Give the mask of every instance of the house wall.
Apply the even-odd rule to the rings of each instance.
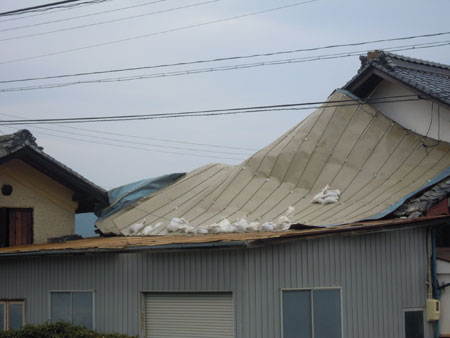
[[[398,123],[407,129],[411,130],[421,135],[426,136],[428,132],[428,136],[432,138],[450,142],[450,111],[441,106],[438,113],[438,108],[435,103],[432,111],[432,105],[430,101],[411,101],[407,102],[383,103],[376,103],[370,104],[376,109],[381,112],[386,116]],[[371,97],[381,97],[403,95],[414,95],[414,93],[406,88],[383,79],[371,95]]]
[[[49,290],[95,290],[95,316],[96,330],[134,334],[140,334],[140,296],[142,291],[232,291],[235,305],[235,336],[239,338],[281,338],[281,289],[288,288],[342,287],[343,338],[379,337],[388,338],[404,338],[404,308],[425,308],[427,270],[426,229],[411,229],[356,236],[332,237],[317,239],[307,239],[250,249],[216,249],[179,252],[47,256],[0,259],[0,298],[26,298],[27,322],[36,323],[49,319]],[[432,338],[432,326],[425,323],[426,338]]]
[[[450,286],[441,291],[441,312],[440,329],[440,333],[450,335]],[[442,260],[437,260],[437,278],[440,285],[450,283],[450,263]]]
[[[13,188],[13,193],[9,196],[0,195],[0,207],[21,208],[33,208],[33,235],[34,243],[46,243],[49,237],[56,237],[65,235],[74,234],[74,214],[78,206],[77,202],[72,201],[72,191],[69,189],[20,160],[15,159],[0,165],[0,187],[4,184],[10,184]]]

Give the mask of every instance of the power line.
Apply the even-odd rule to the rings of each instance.
[[[242,150],[253,151],[258,150],[254,148],[250,148],[236,147],[206,143],[191,142],[185,141],[166,139],[147,137],[127,134],[111,132],[108,132],[100,130],[95,130],[77,127],[64,125],[59,125],[65,128],[84,131],[98,134],[99,133],[109,135],[120,136],[130,138],[147,140],[165,142],[179,144],[183,144],[199,146],[213,148],[220,148],[238,150]],[[18,118],[22,118],[21,116],[14,115],[2,113],[0,115]],[[52,129],[44,128],[50,130],[55,131],[57,130]],[[89,136],[88,134],[84,136]]]
[[[5,120],[0,120],[0,125],[4,126],[30,124],[28,125],[41,124],[85,123],[100,122],[127,121],[171,118],[186,117],[209,116],[231,115],[238,114],[244,114],[260,112],[271,112],[289,110],[307,110],[317,108],[324,104],[329,107],[357,106],[362,104],[371,103],[383,104],[387,103],[406,102],[431,99],[431,96],[425,95],[420,96],[412,94],[410,95],[400,95],[394,96],[372,97],[356,102],[353,99],[347,100],[306,102],[298,103],[260,106],[233,108],[192,111],[188,111],[173,113],[158,113],[135,115],[128,115],[85,117],[59,118],[35,119]]]
[[[76,7],[65,7],[54,10],[52,9],[51,11],[41,12],[34,14],[26,16],[20,16],[7,19],[0,20],[0,24],[5,22],[21,20],[44,15],[52,14],[63,11],[70,10],[76,8],[80,8],[92,5],[96,5],[100,2],[93,1],[77,5]]]
[[[153,138],[141,136],[132,135],[120,133],[100,131],[101,130],[94,130],[70,126],[62,125],[63,127],[67,128],[80,130],[89,132],[120,136],[137,139],[142,139],[156,141],[166,142],[180,144],[184,144],[200,146],[206,147],[219,148],[239,150],[245,150],[254,151],[258,149],[253,148],[234,147],[221,145],[193,142],[174,140],[157,138]],[[4,115],[6,114],[1,114]]]
[[[222,151],[218,151],[202,149],[190,148],[156,144],[132,141],[108,137],[99,136],[80,133],[72,132],[57,130],[49,128],[41,127],[33,127],[45,130],[78,136],[88,137],[96,139],[126,143],[130,144],[141,145],[166,149],[186,150],[188,151],[208,153],[216,154],[237,155],[242,155],[247,156],[252,155],[247,153],[242,153]]]
[[[96,3],[103,2],[109,0],[94,0],[79,2],[83,0],[64,0],[62,1],[54,2],[35,6],[18,9],[0,13],[0,17],[3,16],[20,15],[26,13],[44,11],[50,10],[55,8],[59,8],[67,6],[73,7],[81,4],[92,3]]]
[[[81,139],[72,137],[57,135],[39,131],[34,131],[32,132],[40,134],[59,138],[64,139],[72,140],[92,144],[92,143],[97,144],[110,146],[124,148],[140,150],[167,154],[171,154],[187,156],[205,158],[225,159],[238,160],[244,160],[244,158],[228,157],[209,155],[204,154],[204,155],[195,154],[187,153],[177,152],[162,150],[158,150],[126,145],[114,144],[105,142],[90,140]],[[8,126],[4,126],[13,130],[14,128]]]
[[[359,55],[368,52],[368,50],[348,52],[296,58],[282,59],[242,64],[237,64],[213,67],[158,73],[147,74],[143,74],[131,76],[97,79],[45,84],[41,84],[26,86],[4,88],[0,89],[0,93],[33,90],[59,88],[75,85],[84,84],[93,84],[119,82],[124,82],[138,80],[170,77],[205,73],[253,68],[257,67],[290,64],[344,58]],[[393,47],[383,48],[387,51],[400,51],[439,47],[450,45],[450,40],[443,41]],[[17,82],[26,80],[12,80],[8,81],[0,81],[0,83],[6,83]],[[34,81],[34,79],[28,81]]]
[[[1,29],[0,32],[2,32],[27,28],[45,25],[55,23],[69,21],[81,18],[83,18],[100,15],[103,14],[115,12],[133,8],[151,5],[158,3],[169,1],[170,0],[159,0],[155,1],[152,1],[147,3],[130,6],[123,7],[99,12],[81,15],[72,17],[55,20],[40,23],[27,25],[16,27],[4,29]],[[5,21],[0,21],[0,22],[4,22]]]
[[[21,39],[25,38],[45,35],[62,32],[91,27],[106,24],[118,22],[131,19],[152,15],[170,12],[178,10],[204,5],[220,1],[222,0],[210,0],[204,2],[196,3],[188,5],[176,7],[164,10],[157,11],[135,15],[126,17],[109,20],[105,21],[82,25],[66,28],[49,31],[19,36],[7,38],[0,39],[0,42]]]
[[[63,0],[65,1],[61,1],[35,6],[19,9],[9,11],[0,13],[0,16],[14,15],[21,14],[24,12],[37,10],[55,6],[69,3],[78,2],[81,0]]]
[[[318,1],[320,0],[309,0],[307,1],[294,3],[289,5],[281,6],[259,11],[249,13],[206,22],[173,28],[171,29],[140,35],[122,39],[116,40],[74,48],[28,57],[0,62],[0,64],[7,64],[22,61],[46,57],[49,56],[57,55],[83,50],[105,46],[140,39],[174,32],[200,27],[220,23],[233,20],[242,18],[261,14],[306,4]]]
[[[278,51],[266,53],[261,53],[217,58],[165,64],[147,66],[133,67],[96,71],[67,74],[63,74],[50,76],[25,78],[0,81],[0,83],[7,83],[31,81],[73,77],[93,75],[98,75],[112,73],[132,71],[181,66],[192,65],[206,63],[244,59],[273,56],[279,55],[314,51],[338,48],[343,47],[351,47],[377,43],[398,41],[440,36],[449,35],[450,32],[437,32],[439,33],[434,33],[411,36],[364,41],[353,43],[348,43],[338,44],[316,47]],[[416,44],[413,46],[419,46],[424,44]],[[402,46],[396,47],[401,49]]]

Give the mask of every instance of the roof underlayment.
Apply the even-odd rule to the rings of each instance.
[[[168,233],[167,227],[173,217],[183,217],[194,227],[211,225],[227,219],[232,223],[241,218],[262,223],[276,220],[292,206],[296,209],[288,216],[292,223],[319,226],[350,223],[382,214],[411,193],[419,190],[450,166],[450,144],[441,141],[434,147],[426,149],[423,145],[424,137],[407,130],[376,111],[369,104],[360,104],[351,97],[342,92],[336,91],[326,104],[279,138],[237,166],[229,166],[221,164],[210,164],[193,171],[174,183],[140,200],[134,204],[100,221],[96,225],[104,233],[131,235],[134,224],[152,225],[153,230],[145,235],[164,235]],[[313,197],[327,185],[342,192],[338,202],[326,205],[311,203]]]

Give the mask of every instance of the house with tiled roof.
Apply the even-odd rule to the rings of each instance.
[[[332,93],[325,104],[276,140],[236,166],[210,164],[186,174],[177,174],[119,188],[110,194],[110,205],[102,211],[96,225],[102,237],[0,248],[0,320],[9,321],[8,302],[18,300],[27,306],[22,318],[28,323],[59,320],[69,320],[106,332],[115,331],[144,337],[341,338],[348,337],[429,338],[447,334],[450,311],[445,293],[446,287],[438,262],[445,247],[450,247],[449,225],[450,161],[450,113],[447,92],[450,87],[449,66],[409,58],[381,51],[374,51],[363,57],[361,67],[354,78]]]
[[[97,186],[47,154],[37,144],[32,134],[26,130],[21,130],[13,134],[0,136],[0,184],[1,188],[0,207],[0,247],[47,243],[50,238],[74,235],[74,214],[92,211],[99,207],[107,205],[108,201],[106,192],[101,188]]]

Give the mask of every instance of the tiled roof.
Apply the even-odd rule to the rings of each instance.
[[[38,147],[35,137],[27,130],[20,130],[12,134],[2,135],[0,137],[0,158],[4,157],[10,154],[27,146],[31,146],[38,149],[38,150],[42,150],[42,147]]]
[[[24,151],[30,152],[39,158],[41,162],[44,161],[50,163],[62,173],[65,178],[77,186],[79,186],[81,191],[89,191],[89,193],[95,195],[101,204],[107,203],[107,194],[105,190],[82,176],[44,152],[42,147],[38,146],[35,138],[30,131],[24,129],[11,134],[0,136],[0,161],[5,160],[11,156],[12,157],[17,156],[25,159],[30,155],[17,155]],[[34,166],[38,164],[34,158],[30,164]]]
[[[368,52],[368,56],[360,57],[362,64],[358,74],[343,87],[346,88],[361,74],[371,68],[378,70],[410,86],[415,88],[419,91],[443,102],[450,104],[450,66],[418,59],[403,56],[383,51]]]

